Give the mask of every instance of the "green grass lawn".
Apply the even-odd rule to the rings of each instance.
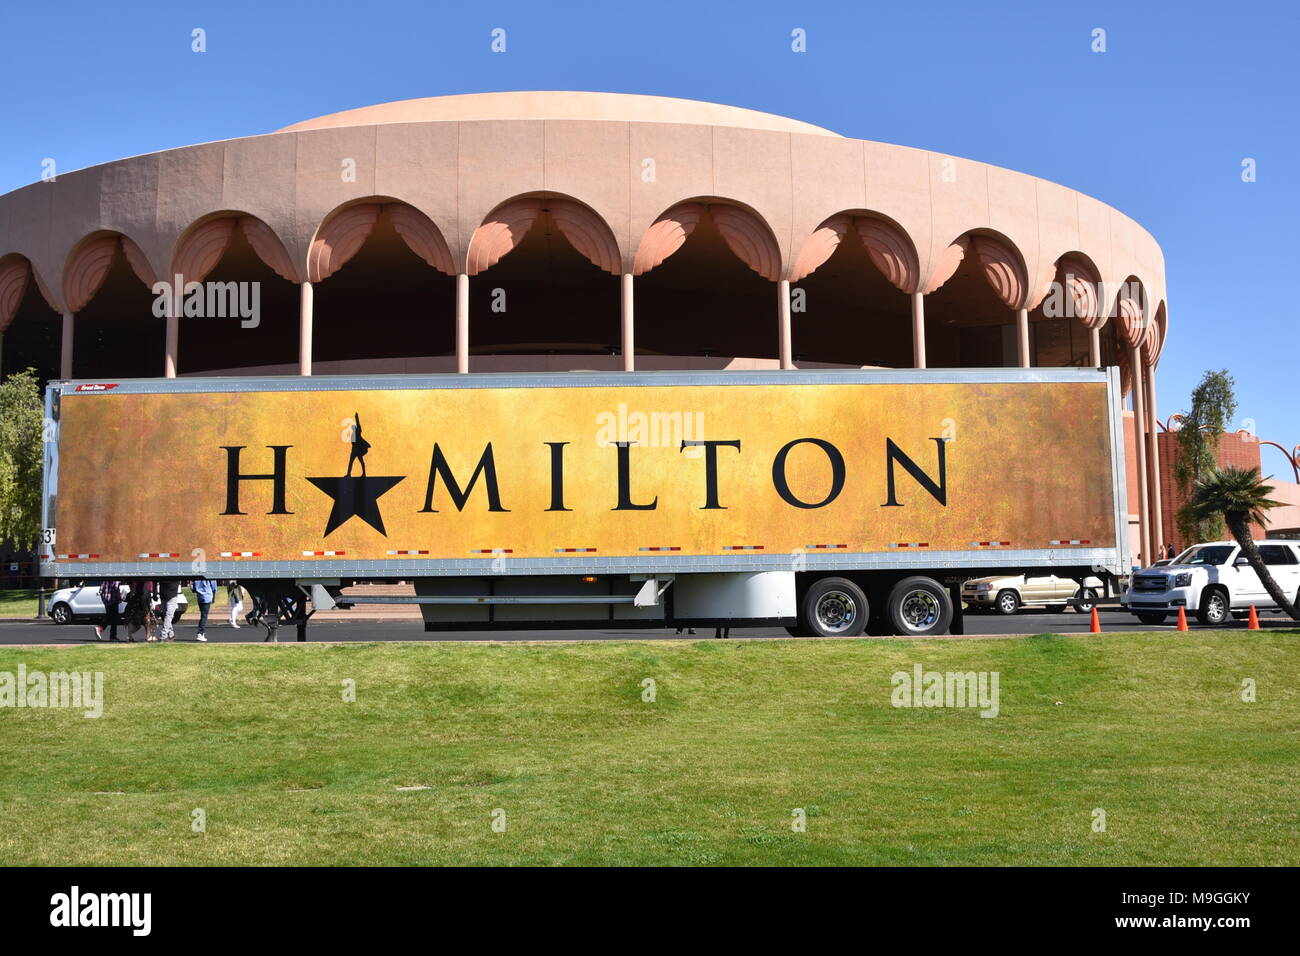
[[[1050,865],[1297,864],[1300,856],[1300,632],[1277,630],[985,640],[719,641],[477,645],[473,644],[81,647],[64,649],[0,648],[0,671],[100,670],[104,675],[104,715],[94,720],[69,710],[0,709],[0,864],[1046,864]],[[999,672],[1000,715],[984,720],[975,709],[899,709],[891,706],[891,675],[920,663],[928,670]],[[1244,678],[1257,682],[1257,703],[1240,699]],[[807,832],[791,830],[793,809],[806,810]],[[1093,809],[1106,811],[1106,832],[1093,832]],[[642,702],[645,678],[656,682],[657,701]],[[355,680],[356,702],[343,702],[343,681]],[[206,814],[206,833],[191,829],[195,809]],[[505,832],[490,826],[496,809],[505,810]]]
[[[6,589],[0,591],[0,618],[10,617],[35,618],[37,609],[37,589]]]

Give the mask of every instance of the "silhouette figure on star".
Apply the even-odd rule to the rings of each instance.
[[[354,413],[355,426],[353,432],[350,455],[347,467],[347,477],[351,477],[354,462],[359,462],[361,469],[361,478],[366,476],[365,456],[371,446],[363,437],[358,413]]]

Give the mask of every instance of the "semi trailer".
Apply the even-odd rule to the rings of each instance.
[[[293,603],[301,637],[314,610],[355,604],[357,582],[410,582],[415,592],[368,599],[419,604],[426,629],[455,631],[598,627],[781,626],[801,635],[940,634],[960,625],[960,582],[983,575],[1017,573],[1112,581],[1130,567],[1118,369],[813,370],[185,378],[51,382],[47,388],[41,574],[70,580],[176,578],[234,579],[275,605]]]

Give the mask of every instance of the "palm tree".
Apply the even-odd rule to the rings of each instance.
[[[1212,468],[1196,479],[1188,505],[1190,513],[1199,521],[1221,514],[1247,561],[1255,571],[1268,594],[1292,619],[1300,621],[1300,612],[1283,593],[1264,563],[1250,530],[1251,523],[1264,525],[1267,511],[1282,504],[1270,498],[1274,488],[1264,483],[1257,469],[1226,467],[1221,469]]]

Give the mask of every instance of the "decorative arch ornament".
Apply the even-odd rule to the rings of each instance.
[[[474,232],[469,245],[466,272],[470,276],[475,276],[493,266],[503,257],[516,248],[541,213],[541,200],[537,198],[523,198],[510,201],[495,209]]]
[[[307,280],[313,283],[322,281],[335,273],[359,251],[369,236],[382,210],[381,203],[364,203],[346,207],[329,216],[322,224],[309,249],[307,265]]]
[[[1068,254],[1057,261],[1057,272],[1064,276],[1063,293],[1069,297],[1069,307],[1073,316],[1087,329],[1099,329],[1106,324],[1106,316],[1102,306],[1102,294],[1100,278],[1095,268],[1078,255]]]
[[[776,282],[780,279],[781,261],[780,250],[769,228],[756,215],[741,207],[725,203],[686,202],[676,205],[660,216],[642,237],[634,262],[633,275],[641,275],[656,267],[680,248],[706,214],[710,217],[731,252],[749,268],[764,278]]]
[[[797,282],[811,274],[831,257],[839,245],[850,232],[855,233],[863,245],[875,267],[899,290],[906,293],[916,292],[919,279],[919,266],[912,242],[900,229],[887,221],[873,216],[855,216],[845,212],[829,218],[818,227],[803,245],[791,274],[790,282]]]
[[[985,235],[978,235],[973,238],[973,246],[982,267],[984,276],[1000,300],[1011,309],[1025,309],[1029,303],[1027,274],[1021,257],[1008,243]]]
[[[157,278],[146,256],[132,240],[118,233],[106,233],[83,240],[71,253],[63,277],[63,304],[68,312],[76,313],[84,309],[99,291],[117,255],[121,253],[136,276],[145,286],[152,287]]]
[[[4,333],[15,317],[32,279],[32,267],[25,258],[15,257],[9,261],[0,263],[0,333]]]
[[[634,259],[633,275],[638,276],[654,269],[681,247],[705,215],[707,207],[701,203],[690,202],[676,205],[660,216],[643,235]]]
[[[545,200],[546,206],[559,229],[578,252],[603,271],[616,275],[621,274],[621,256],[613,233],[604,220],[588,207],[573,200],[559,198]]]

